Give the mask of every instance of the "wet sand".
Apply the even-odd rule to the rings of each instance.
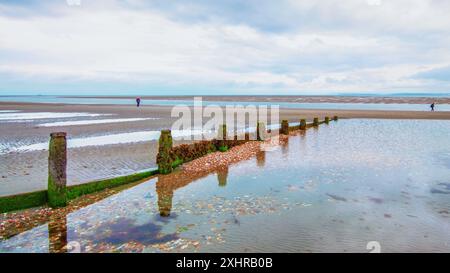
[[[129,132],[168,129],[177,118],[170,117],[172,106],[144,106],[140,108],[122,105],[74,105],[52,104],[14,103],[0,103],[0,111],[11,110],[19,110],[23,112],[93,113],[100,114],[108,114],[113,116],[89,118],[74,118],[69,120],[103,119],[108,118],[118,119],[129,118],[159,118],[154,120],[135,121],[131,122],[55,127],[37,127],[38,124],[61,120],[40,120],[13,122],[0,122],[1,129],[0,138],[0,149],[7,147],[18,147],[48,141],[50,132],[65,131],[72,138],[86,137]],[[86,147],[69,149],[68,176],[69,184],[77,184],[99,179],[127,174],[156,166],[155,161],[158,143],[155,139],[144,142]],[[47,151],[17,152],[11,151],[7,153],[0,154],[0,196],[45,189],[47,182]],[[280,119],[286,119],[296,123],[301,117],[310,120],[314,117],[332,116],[337,115],[341,118],[371,118],[394,119],[433,119],[450,120],[450,112],[391,111],[361,110],[316,110],[294,109],[280,109]],[[181,143],[175,141],[175,145]],[[412,100],[417,98],[408,98]]]
[[[204,101],[232,101],[255,102],[280,102],[313,103],[385,103],[389,104],[391,103],[414,104],[430,104],[433,102],[440,104],[450,104],[450,98],[446,97],[400,97],[378,96],[302,96],[244,96],[201,96]],[[165,100],[192,100],[195,96],[143,96],[142,99]],[[135,99],[131,96],[103,96],[99,97],[84,97],[84,98],[130,99]],[[68,98],[77,98],[75,96],[65,96]],[[82,98],[84,96],[79,96],[78,98]]]

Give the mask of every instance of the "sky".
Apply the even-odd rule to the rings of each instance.
[[[31,0],[0,1],[0,95],[26,94],[117,95],[143,94],[150,95],[231,95],[367,93],[427,93],[450,92],[450,1],[444,0],[248,0],[197,0],[49,0],[45,1]]]

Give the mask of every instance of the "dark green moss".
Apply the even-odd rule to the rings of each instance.
[[[306,130],[307,126],[306,121],[306,119],[300,119],[300,124],[299,129],[302,130]]]
[[[0,197],[0,213],[3,213],[18,210],[41,206],[46,204],[47,200],[47,192],[45,189],[44,191],[40,191],[10,196]]]
[[[313,120],[313,126],[318,126],[319,124],[319,118],[315,117]]]
[[[228,151],[228,147],[226,146],[221,146],[217,149],[221,152],[224,152]]]
[[[77,185],[67,187],[67,199],[70,200],[74,199],[83,195],[92,193],[100,191],[108,188],[112,188],[123,185],[131,183],[136,182],[149,177],[153,175],[158,174],[158,170],[153,170],[130,175],[108,179],[96,181],[88,183]]]
[[[50,206],[54,208],[61,207],[65,207],[67,204],[66,189],[65,185],[63,186],[58,186],[55,182],[51,181],[54,179],[50,176],[49,175],[48,182],[47,199]]]

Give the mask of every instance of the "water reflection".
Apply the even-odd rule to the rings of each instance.
[[[49,248],[49,253],[63,253],[67,251],[66,247],[68,242],[67,237],[67,219],[65,215],[61,216],[51,216],[48,225]]]
[[[256,158],[257,166],[261,168],[265,166],[266,156],[266,151],[262,150],[260,151],[256,154]]]
[[[229,167],[227,166],[222,168],[221,167],[218,171],[217,169],[217,175],[218,183],[219,187],[225,187],[227,185],[227,181],[228,177]]]
[[[182,188],[190,184],[191,182],[196,181],[207,176],[211,174],[216,173],[219,187],[225,187],[227,184],[228,174],[229,170],[229,166],[221,166],[215,170],[206,172],[201,172],[189,174],[185,172],[181,171],[176,172],[169,175],[162,175],[158,176],[158,180],[156,183],[156,190],[158,197],[158,205],[160,216],[167,217],[171,214],[174,192],[178,189]]]
[[[450,244],[450,202],[448,198],[450,192],[448,158],[450,146],[448,140],[449,122],[389,121],[350,121],[346,120],[290,137],[290,142],[281,142],[281,149],[268,149],[257,153],[256,157],[225,168],[219,168],[209,172],[192,173],[179,171],[169,175],[156,177],[91,205],[70,213],[65,217],[49,218],[49,223],[0,242],[0,251],[65,252],[67,242],[80,242],[83,252],[140,252],[144,251],[185,252],[240,252],[244,251],[267,252],[365,252],[367,241],[377,240],[381,243],[383,252],[408,251],[448,252]]]
[[[281,140],[280,138],[280,141],[282,153],[284,156],[288,155],[289,151],[289,138],[287,137]]]

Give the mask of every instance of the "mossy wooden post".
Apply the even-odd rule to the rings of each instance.
[[[339,120],[338,119],[338,116],[334,116],[333,119],[335,121]]]
[[[301,119],[300,121],[300,125],[299,129],[302,130],[306,130],[306,119]]]
[[[327,115],[325,118],[325,123],[328,124],[329,124],[330,120],[330,119]]]
[[[262,141],[265,140],[266,136],[266,127],[264,123],[262,122],[258,122],[257,125],[257,139],[258,141]]]
[[[315,117],[313,120],[313,126],[319,126],[319,118]]]
[[[48,191],[47,189],[48,204],[52,207],[63,207],[67,205],[66,188],[67,180],[66,176],[67,162],[67,154],[66,133],[64,132],[51,133],[50,138],[48,164]]]
[[[280,130],[280,134],[288,135],[289,133],[289,122],[286,120],[282,120],[281,128]]]
[[[172,172],[173,170],[172,164],[172,160],[170,152],[172,148],[173,144],[173,142],[170,130],[162,130],[161,133],[159,140],[159,149],[158,153],[157,158],[158,169],[160,174],[167,174]]]
[[[218,138],[219,142],[219,148],[218,146],[219,151],[224,152],[228,150],[228,148],[226,144],[227,136],[227,129],[226,124],[223,124],[219,126]]]

